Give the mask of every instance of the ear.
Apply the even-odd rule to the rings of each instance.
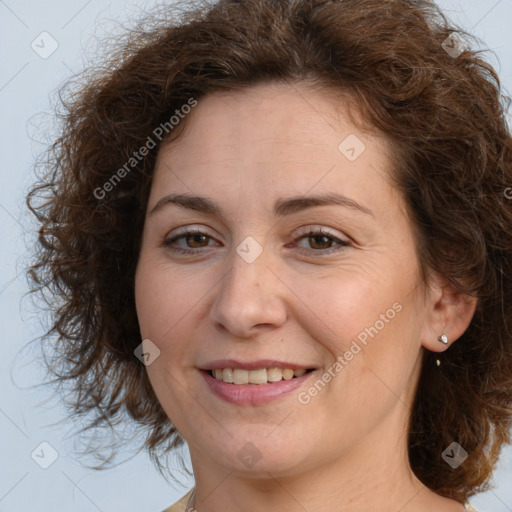
[[[460,292],[440,277],[433,277],[428,287],[426,304],[427,310],[426,321],[422,332],[421,343],[423,347],[433,352],[443,352],[466,331],[473,317],[477,303],[477,298]],[[443,333],[448,340],[447,344],[437,340]]]

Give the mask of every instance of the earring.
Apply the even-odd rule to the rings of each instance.
[[[439,341],[445,344],[448,344],[448,339],[446,335],[444,334],[442,334],[442,335],[438,337],[438,341]]]

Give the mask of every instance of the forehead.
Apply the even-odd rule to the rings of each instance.
[[[217,92],[201,98],[195,108],[186,118],[183,132],[176,140],[160,147],[153,184],[153,189],[169,189],[183,193],[200,191],[205,193],[221,189],[227,194],[241,188],[258,194],[262,200],[285,189],[292,193],[304,194],[309,190],[329,192],[335,189],[357,195],[369,190],[379,194],[387,184],[390,148],[385,138],[375,133],[363,132],[347,116],[348,101],[343,101],[342,96],[335,98],[332,93],[311,88],[306,84],[265,83],[250,87],[244,90]]]
[[[254,85],[245,89],[216,92],[206,95],[200,99],[196,108],[184,119],[186,142],[192,144],[198,142],[192,137],[186,137],[191,131],[195,137],[202,137],[203,153],[218,144],[228,146],[231,139],[234,149],[243,148],[246,153],[252,147],[250,143],[253,137],[257,137],[258,146],[295,146],[312,145],[329,149],[337,155],[340,134],[360,131],[348,118],[348,109],[360,119],[356,112],[354,99],[347,94],[327,89],[319,89],[305,82],[290,84],[271,82]],[[167,145],[167,147],[178,145],[179,139]],[[373,133],[371,138],[378,139],[378,133]],[[380,143],[386,146],[386,140],[382,137]]]

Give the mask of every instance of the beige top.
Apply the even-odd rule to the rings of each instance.
[[[192,494],[194,489],[191,489],[188,493],[177,502],[173,505],[163,511],[164,512],[192,512],[190,511],[186,511],[185,508]],[[477,512],[469,503],[465,503],[465,512]]]
[[[165,509],[163,512],[186,512],[185,508],[194,490],[195,489],[191,489],[190,491],[177,502],[173,505]]]

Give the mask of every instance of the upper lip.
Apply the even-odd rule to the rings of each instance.
[[[244,362],[233,359],[223,359],[209,362],[200,367],[200,369],[209,371],[210,370],[232,368],[250,370],[269,368],[294,369],[294,370],[303,369],[307,370],[315,367],[311,365],[303,365],[295,363],[268,359],[257,360]]]

